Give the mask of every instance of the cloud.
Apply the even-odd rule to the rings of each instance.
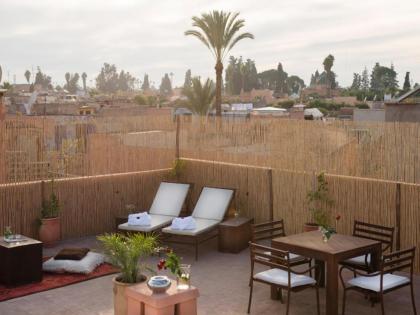
[[[420,81],[420,25],[417,21],[420,11],[420,3],[416,0],[404,0],[397,3],[391,0],[348,1],[342,0],[260,1],[242,0],[218,1],[190,0],[162,0],[158,1],[134,0],[87,0],[57,1],[48,0],[32,1],[28,0],[10,1],[0,0],[0,30],[0,62],[5,72],[4,79],[12,79],[15,74],[18,82],[24,81],[24,70],[39,66],[53,78],[53,82],[63,84],[65,72],[88,72],[88,84],[98,73],[103,62],[115,63],[118,68],[129,71],[141,79],[146,72],[158,85],[165,72],[174,72],[175,84],[182,84],[185,72],[189,67],[195,75],[214,78],[214,61],[205,47],[197,39],[184,36],[184,30],[191,28],[191,17],[213,9],[239,11],[246,22],[246,29],[255,35],[255,40],[245,40],[232,50],[233,55],[254,59],[260,71],[276,67],[278,62],[282,62],[288,74],[296,74],[308,81],[311,73],[322,68],[322,59],[331,52],[336,58],[335,70],[342,85],[350,85],[353,72],[360,72],[366,65],[369,69],[377,62],[387,65],[393,62],[402,82],[405,71],[410,71],[414,81]]]

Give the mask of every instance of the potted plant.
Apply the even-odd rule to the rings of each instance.
[[[185,161],[178,158],[174,160],[172,164],[172,167],[169,174],[172,179],[179,180],[180,177],[185,169],[186,165],[186,163]]]
[[[328,184],[325,178],[324,173],[320,173],[317,177],[317,187],[314,191],[309,191],[307,195],[307,199],[309,207],[312,217],[312,222],[305,223],[304,228],[305,232],[317,230],[321,227],[327,228],[329,226],[330,216],[329,211],[326,210],[326,207],[332,206],[334,202],[329,196]]]
[[[51,246],[60,240],[61,231],[60,226],[60,220],[59,216],[60,208],[59,200],[54,191],[54,181],[51,181],[52,187],[52,191],[48,200],[44,199],[42,203],[40,223],[39,232],[39,239],[43,242],[45,246]]]
[[[114,233],[110,234],[106,234],[98,237],[98,240],[102,243],[105,254],[109,257],[110,263],[120,269],[121,273],[113,279],[114,286],[113,290],[114,294],[114,311],[115,315],[127,315],[127,304],[125,294],[125,290],[128,286],[145,281],[147,278],[143,273],[148,267],[142,261],[143,258],[152,254],[153,253],[157,243],[155,236],[138,233],[125,235]]]

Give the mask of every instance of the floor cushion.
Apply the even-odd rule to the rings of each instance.
[[[67,272],[72,273],[77,273],[88,274],[92,272],[96,267],[105,262],[105,256],[102,254],[93,252],[89,252],[83,259],[79,260],[56,260],[52,257],[43,263],[43,270],[48,272],[61,273]]]

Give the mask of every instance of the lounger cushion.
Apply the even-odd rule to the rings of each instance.
[[[380,292],[380,275],[376,275],[378,276],[371,277],[359,276],[352,279],[347,283],[350,285],[377,292]],[[409,278],[392,274],[385,274],[383,277],[383,289],[384,291],[410,282]]]
[[[170,216],[160,215],[150,214],[151,220],[151,225],[149,226],[132,225],[128,225],[128,222],[123,224],[121,224],[117,227],[121,230],[131,231],[136,232],[151,232],[165,226],[170,224],[172,221],[174,217]]]
[[[355,257],[345,260],[346,263],[348,263],[360,265],[366,265],[366,256],[364,255],[359,256]],[[368,265],[370,264],[371,260],[371,256],[369,253],[367,256],[367,261]]]
[[[181,211],[190,187],[190,185],[188,184],[162,182],[159,187],[149,211],[150,214],[162,215],[178,217]]]
[[[206,232],[211,229],[217,226],[220,222],[216,220],[211,220],[205,219],[195,218],[196,224],[196,229],[192,230],[175,230],[170,227],[167,227],[161,230],[165,233],[180,235],[184,235],[193,236]]]
[[[204,187],[197,202],[192,215],[195,218],[208,219],[213,220],[222,221],[228,208],[234,192],[230,189],[224,189],[216,188]]]
[[[275,284],[288,287],[288,272],[281,269],[274,268],[255,274],[254,278]],[[309,285],[317,283],[313,278],[305,275],[299,275],[291,272],[291,284],[290,282],[291,287],[296,287],[304,285]]]

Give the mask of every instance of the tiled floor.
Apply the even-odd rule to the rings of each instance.
[[[193,254],[190,248],[180,247],[174,247],[179,254],[184,257],[184,262],[192,263],[192,283],[200,289],[199,307],[199,314],[207,315],[230,314],[246,314],[246,309],[248,298],[249,259],[247,249],[238,255],[217,253],[216,242],[212,241],[203,246],[198,262],[193,261]],[[89,315],[97,314],[104,315],[113,315],[112,284],[112,275],[96,279],[0,303],[0,315],[48,315],[52,314]],[[285,306],[278,301],[270,300],[268,286],[261,284],[255,284],[251,314],[285,314]],[[409,290],[405,288],[394,293],[387,295],[385,299],[386,314],[412,314]],[[314,290],[306,290],[299,293],[292,294],[291,303],[291,314],[298,315],[316,314]],[[380,314],[379,304],[372,308],[366,299],[356,293],[349,293],[347,314],[367,315]],[[45,250],[45,255],[52,255],[60,248],[67,246],[79,246],[98,247],[94,237],[69,241],[61,244],[56,248]],[[420,276],[416,280],[416,297],[417,303],[420,308]],[[324,290],[321,290],[321,310],[324,314]],[[155,264],[157,258],[150,259],[150,264]]]

